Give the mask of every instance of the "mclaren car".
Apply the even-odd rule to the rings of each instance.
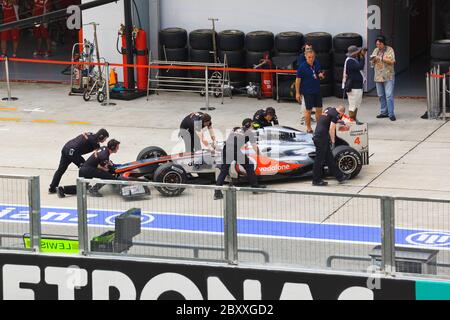
[[[205,184],[213,184],[219,172],[222,161],[222,153],[223,143],[218,143],[213,150],[201,150],[194,153],[187,152],[168,155],[162,148],[155,146],[146,147],[138,155],[136,161],[116,166],[115,173],[118,177],[125,180],[143,179],[156,182],[176,184],[196,183]],[[312,135],[293,128],[282,126],[272,126],[256,130],[257,142],[261,154],[257,157],[255,151],[247,144],[241,149],[255,165],[255,171],[260,182],[272,180],[282,180],[312,176],[312,170],[315,157],[315,146],[312,140]],[[353,122],[347,122],[337,125],[336,143],[332,151],[337,165],[340,169],[352,179],[359,175],[363,165],[369,164],[368,135],[368,129],[367,124],[358,125]],[[246,181],[246,173],[243,167],[236,163],[231,163],[229,175],[230,182],[237,183]],[[184,188],[166,187],[160,186],[156,188],[163,196],[177,196],[184,192]],[[325,165],[324,170],[328,170]]]

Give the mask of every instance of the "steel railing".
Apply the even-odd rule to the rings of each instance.
[[[281,265],[292,267],[354,271],[368,270],[376,264],[382,274],[391,275],[402,273],[417,274],[416,268],[428,276],[450,278],[450,200],[365,195],[341,193],[328,194],[324,193],[288,190],[259,189],[257,195],[253,195],[254,189],[234,186],[222,187],[185,184],[181,185],[139,181],[116,181],[90,180],[81,178],[77,181],[78,241],[80,254],[87,255],[101,254],[176,259],[182,260],[219,261],[234,265],[243,263]],[[10,204],[5,196],[14,191],[14,184],[0,184],[3,205],[28,207],[29,219],[21,230],[8,229],[8,225],[16,225],[7,220],[3,214],[0,220],[0,249],[26,249],[4,244],[21,239],[24,234],[30,234],[30,250],[38,252],[42,235],[40,217],[39,177],[8,176],[0,175],[0,180],[25,181],[26,187],[15,190],[25,199]],[[115,217],[133,207],[141,207],[143,214],[155,218],[155,224],[141,231],[126,250],[119,252],[98,252],[92,249],[92,239],[101,233],[113,229]],[[89,197],[88,184],[101,183],[118,188],[133,185],[142,185],[152,190],[151,195],[137,201],[125,201],[110,187],[105,187],[103,199]],[[162,187],[185,188],[184,193],[177,197],[164,197],[155,190]],[[93,211],[99,215],[104,214],[110,224],[101,224],[97,221],[90,221]],[[214,189],[224,192],[224,200],[213,200]]]

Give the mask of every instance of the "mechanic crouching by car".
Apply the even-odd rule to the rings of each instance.
[[[109,136],[107,130],[102,128],[98,132],[94,134],[90,132],[84,133],[69,141],[64,145],[61,151],[61,156],[59,166],[53,177],[52,181],[49,188],[49,193],[53,194],[57,192],[57,188],[63,175],[71,163],[74,163],[78,168],[86,161],[81,155],[87,154],[101,147],[99,143],[103,143]]]
[[[185,143],[185,152],[194,152],[202,149],[201,141],[207,148],[210,146],[208,141],[204,138],[203,133],[203,128],[208,128],[211,139],[213,145],[215,141],[215,135],[214,131],[212,127],[212,120],[210,115],[206,113],[199,112],[195,112],[190,114],[184,118],[180,125],[180,131],[179,135]]]
[[[350,178],[342,172],[336,165],[332,150],[334,148],[336,135],[336,125],[345,113],[345,106],[339,106],[335,108],[327,108],[320,118],[318,122],[313,136],[313,140],[316,148],[316,154],[313,167],[313,179],[312,184],[315,186],[325,186],[329,184],[323,180],[323,168],[325,163],[327,164],[330,171],[336,178],[341,183]]]
[[[113,165],[109,158],[111,154],[118,152],[120,144],[120,142],[114,139],[113,139],[108,142],[107,147],[103,147],[93,153],[88,159],[82,166],[79,171],[79,176],[87,179],[98,178],[104,180],[118,180],[111,172],[113,169]],[[105,184],[98,184],[98,183],[89,189],[89,195],[96,197],[103,197],[99,190]]]
[[[253,121],[252,125],[254,129],[264,128],[265,127],[279,124],[277,116],[274,108],[270,107],[269,107],[264,110],[265,109],[261,109],[256,112],[253,117]]]
[[[222,160],[223,162],[220,169],[220,173],[215,184],[222,187],[229,172],[231,163],[235,161],[243,166],[246,171],[249,183],[252,188],[265,188],[265,186],[258,184],[254,166],[249,159],[240,149],[248,142],[250,142],[253,149],[258,156],[260,152],[256,142],[256,137],[251,129],[252,125],[252,121],[249,117],[242,122],[242,127],[234,128],[232,132],[229,135],[223,147],[222,154]],[[215,190],[214,197],[215,200],[224,198],[221,190]]]

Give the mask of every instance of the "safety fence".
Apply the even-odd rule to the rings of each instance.
[[[37,249],[40,242],[40,236],[41,232],[40,225],[40,210],[39,177],[35,176],[31,177],[23,176],[0,175],[0,249],[30,250]]]
[[[219,261],[231,264],[251,264],[361,272],[382,272],[388,274],[401,273],[450,278],[450,201],[347,194],[330,194],[296,191],[248,188],[166,184],[148,182],[106,181],[78,179],[78,204],[80,253],[92,255],[106,254],[209,261]],[[88,185],[101,182],[107,184],[102,188],[103,198],[89,196]],[[161,188],[181,188],[185,191],[176,197],[165,197],[157,191]],[[224,195],[223,200],[214,200],[215,189],[221,189]],[[131,201],[133,192],[138,197]]]
[[[426,74],[427,105],[428,119],[441,119],[445,120],[449,117],[450,113],[450,70],[441,70],[439,66],[432,68],[429,73]]]
[[[77,179],[77,209],[51,209],[39,206],[39,177],[0,176],[0,248],[87,255],[123,256],[226,263],[234,265],[241,264],[387,274],[403,274],[450,279],[450,201],[428,199],[348,194],[331,194],[285,190],[169,184],[135,181],[110,181]],[[89,191],[91,186],[98,183],[104,184],[101,190],[102,197],[94,197]],[[224,196],[222,200],[214,200],[215,190],[221,190]],[[167,197],[168,191],[178,196]],[[55,219],[48,225],[50,215]]]

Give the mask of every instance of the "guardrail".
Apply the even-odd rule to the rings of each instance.
[[[388,276],[402,273],[444,278],[450,277],[450,200],[346,194],[332,194],[287,190],[259,189],[245,188],[171,184],[137,181],[110,181],[77,179],[78,238],[49,237],[41,233],[40,218],[39,177],[0,176],[0,249],[16,249],[40,252],[51,252],[51,241],[71,241],[67,252],[85,255],[101,255],[208,261],[222,262],[234,265],[244,263],[359,272],[365,270],[371,274],[374,269]],[[104,198],[90,197],[88,185],[94,183],[106,184],[102,191]],[[184,189],[183,193],[175,197],[165,197],[157,191],[162,188]],[[123,191],[139,190],[138,185],[146,192],[131,200],[123,200]],[[225,194],[224,200],[214,200],[213,195],[218,188]],[[20,219],[1,219],[9,215],[20,215]]]
[[[373,272],[374,268],[387,275],[402,273],[413,274],[424,274],[446,278],[450,278],[450,201],[429,199],[347,194],[332,194],[287,190],[258,189],[258,194],[251,188],[167,184],[150,182],[110,181],[78,179],[78,197],[80,253],[86,255],[106,254],[103,250],[93,249],[93,238],[118,231],[113,218],[133,208],[139,208],[142,215],[142,227],[128,246],[118,247],[110,246],[108,254],[127,256],[142,256],[177,259],[193,259],[205,261],[221,261],[230,264],[259,263],[255,255],[262,255],[266,264],[307,268]],[[134,201],[125,201],[119,196],[121,188],[140,185],[148,188],[152,193]],[[109,186],[101,190],[106,194],[101,199],[88,196],[88,183],[101,183]],[[178,197],[164,197],[156,191],[161,187],[186,189]],[[212,200],[215,189],[221,189],[225,196],[223,200]],[[88,213],[105,216],[97,221],[87,221]],[[110,220],[109,226],[99,225],[98,221]],[[198,252],[205,249],[211,251],[200,256]],[[333,265],[332,260],[345,260]]]
[[[8,243],[0,242],[0,249],[31,250],[39,252],[39,247],[41,231],[40,218],[40,209],[39,176],[0,175],[0,202],[1,208],[0,212],[3,216],[7,214],[12,214],[19,215],[23,218],[20,223],[13,223],[9,222],[0,223],[0,232],[5,233],[19,234],[28,233],[31,235],[30,240],[30,249],[23,248],[23,242],[13,241],[9,241]],[[10,212],[15,209],[18,212]]]

